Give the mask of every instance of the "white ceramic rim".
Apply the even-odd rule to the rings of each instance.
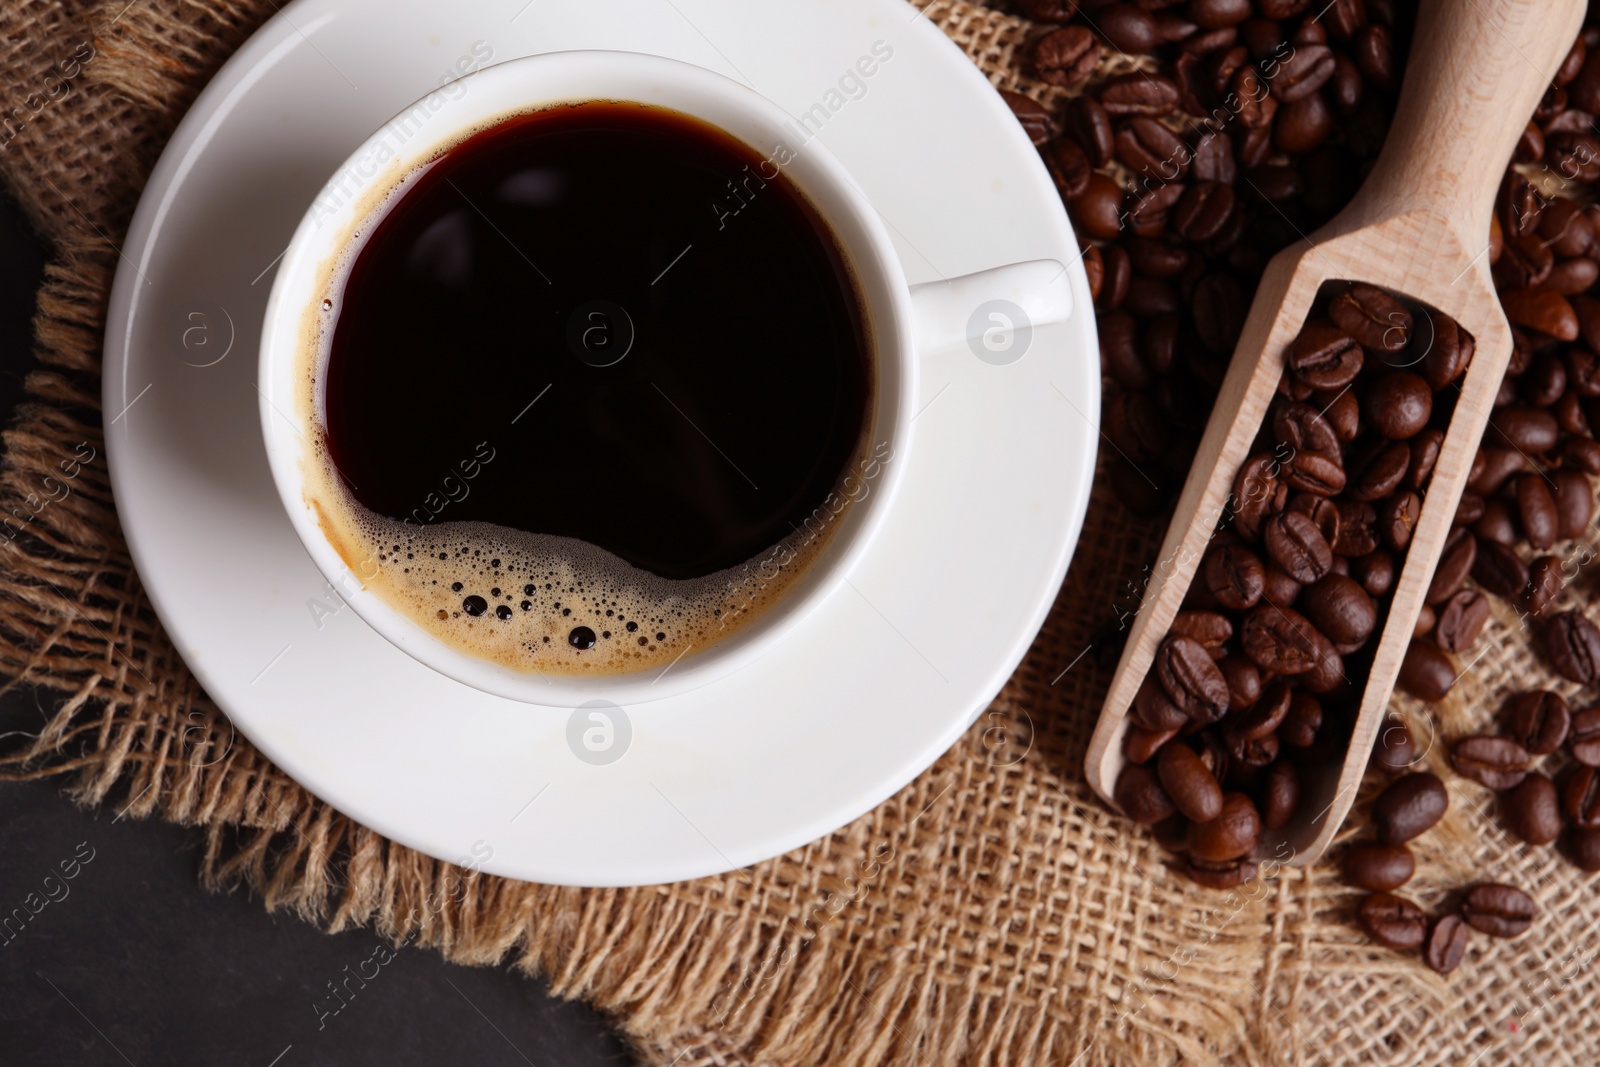
[[[849,506],[829,542],[777,602],[729,636],[662,669],[615,675],[547,675],[517,671],[445,645],[364,586],[325,535],[303,492],[309,435],[317,429],[300,421],[298,374],[306,307],[322,299],[329,263],[346,251],[338,237],[381,211],[430,158],[474,132],[528,110],[592,100],[635,102],[669,108],[713,124],[769,158],[778,155],[774,145],[795,140],[793,117],[745,85],[698,66],[644,53],[607,50],[576,50],[521,57],[480,69],[452,85],[452,96],[436,90],[400,112],[349,155],[308,208],[282,259],[267,304],[260,349],[259,405],[269,465],[288,516],[315,564],[361,618],[392,643],[433,670],[488,693],[546,707],[570,708],[596,698],[627,705],[681,695],[740,670],[767,653],[837,589],[880,532],[906,467],[918,382],[910,290],[894,246],[876,213],[840,162],[815,138],[802,143],[782,168],[826,219],[850,261],[867,314],[876,355],[874,410],[863,450],[887,441],[893,456],[865,497]],[[397,125],[421,109],[426,136],[397,141]]]

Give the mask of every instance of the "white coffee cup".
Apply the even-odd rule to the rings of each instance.
[[[265,313],[259,377],[263,431],[272,473],[293,526],[319,569],[367,624],[414,659],[466,685],[514,700],[569,709],[596,699],[627,705],[684,693],[741,668],[774,647],[837,588],[875,541],[894,500],[911,449],[918,353],[947,345],[970,344],[976,353],[1003,351],[1014,331],[1066,319],[1073,309],[1066,270],[1054,260],[1013,264],[942,282],[910,287],[881,219],[840,163],[790,115],[746,86],[694,65],[645,54],[607,51],[568,51],[525,57],[484,68],[418,101],[369,137],[334,174],[305,214],[281,261]],[[860,478],[861,492],[833,521],[838,524],[826,547],[776,603],[724,639],[689,653],[668,668],[614,675],[551,675],[519,671],[447,645],[388,604],[362,582],[374,560],[347,560],[329,539],[317,517],[311,441],[320,437],[320,400],[306,401],[305,369],[322,376],[310,323],[342,280],[338,269],[353,241],[391,202],[405,179],[437,154],[498,120],[546,106],[593,100],[638,102],[682,112],[725,130],[779,167],[826,219],[852,265],[863,297],[877,358],[871,441],[884,461]]]

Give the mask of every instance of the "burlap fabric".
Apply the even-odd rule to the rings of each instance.
[[[1104,809],[1084,786],[1079,765],[1107,677],[1090,644],[1157,548],[1159,527],[1133,522],[1097,483],[1081,547],[1054,613],[994,708],[936,765],[879,809],[824,839],[749,870],[683,884],[635,890],[566,890],[465,873],[385,841],[309,796],[243,741],[231,733],[162,633],[128,558],[106,479],[99,411],[100,328],[121,235],[148,170],[185,107],[234,47],[275,10],[274,0],[12,0],[0,10],[0,85],[11,120],[0,126],[0,171],[54,250],[35,318],[41,367],[27,381],[30,401],[5,437],[0,599],[0,672],[64,696],[64,707],[5,764],[13,775],[67,774],[78,798],[202,827],[204,884],[247,891],[333,930],[362,924],[469,964],[510,961],[610,1013],[649,1063],[695,1064],[1509,1063],[1592,1064],[1600,1055],[1600,1031],[1584,1018],[1600,996],[1594,969],[1600,893],[1551,849],[1521,847],[1497,827],[1487,792],[1444,771],[1453,800],[1447,821],[1419,842],[1420,874],[1407,890],[1432,909],[1463,884],[1489,876],[1526,887],[1543,907],[1536,930],[1514,943],[1480,939],[1448,981],[1410,957],[1371,947],[1351,922],[1355,897],[1328,868],[1275,870],[1242,893],[1205,892],[1172,873],[1148,835]],[[1498,619],[1439,719],[1403,706],[1441,771],[1441,741],[1482,726],[1509,687],[1552,683],[1508,612]],[[1012,16],[955,0],[931,0],[925,10],[1000,85],[1052,100],[1061,93],[1020,76],[1013,56],[1035,28]],[[1592,588],[1584,577],[1566,595],[1571,607]]]

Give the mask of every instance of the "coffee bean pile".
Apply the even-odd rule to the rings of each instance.
[[[1271,254],[1310,233],[1346,203],[1382,145],[1408,46],[1410,9],[1387,0],[1136,0],[1011,0],[1019,12],[1045,25],[1027,57],[1028,73],[1076,93],[1060,110],[1005,93],[1055,177],[1081,240],[1100,325],[1103,369],[1110,380],[1103,427],[1116,453],[1108,475],[1113,493],[1136,517],[1161,518],[1185,479],[1262,268]],[[1592,517],[1592,478],[1600,474],[1600,207],[1587,203],[1600,176],[1600,32],[1590,19],[1529,123],[1503,184],[1493,224],[1490,263],[1515,340],[1514,354],[1398,684],[1427,702],[1444,698],[1458,674],[1452,656],[1470,647],[1490,614],[1484,593],[1504,599],[1540,629],[1538,642],[1553,670],[1579,684],[1600,688],[1600,633],[1578,614],[1545,621],[1552,604],[1594,554],[1584,545],[1562,558],[1549,552],[1559,541],[1584,535]],[[1164,730],[1130,740],[1129,757],[1143,756],[1117,800],[1175,850],[1187,849],[1189,872],[1208,885],[1234,885],[1253,873],[1244,842],[1294,808],[1302,759],[1342,757],[1339,723],[1311,725],[1313,705],[1339,704],[1298,684],[1275,728],[1283,758],[1263,766],[1248,796],[1231,782],[1215,727],[1235,710],[1216,711],[1218,689],[1191,646],[1175,645],[1165,660],[1174,681],[1195,670],[1185,698],[1216,721],[1174,744],[1147,748]],[[1560,786],[1568,854],[1588,870],[1600,866],[1600,809],[1580,759]],[[1426,936],[1425,958],[1441,972],[1454,965],[1481,902],[1438,918]],[[1405,774],[1420,758],[1403,724],[1386,727],[1371,758],[1375,770]],[[1215,650],[1220,611],[1186,607],[1172,634]],[[1537,797],[1507,819],[1537,835],[1549,832],[1548,808]],[[1224,682],[1249,694],[1243,655],[1213,661]],[[1100,60],[1121,51],[1138,55],[1138,71],[1100,78]],[[1126,625],[1117,622],[1095,644],[1102,663],[1114,663]],[[1215,830],[1191,836],[1191,814],[1214,816]],[[1286,573],[1269,552],[1262,557],[1262,582]],[[1219,785],[1215,794],[1179,749],[1188,749]],[[1353,556],[1346,576],[1377,602]],[[1279,714],[1276,697],[1256,700],[1267,723]],[[1498,899],[1518,892],[1501,886],[1482,892]],[[1310,735],[1304,751],[1285,741]]]
[[[1448,809],[1448,794],[1442,781],[1431,772],[1409,770],[1419,757],[1405,725],[1396,720],[1383,732],[1373,758],[1376,769],[1398,774],[1373,801],[1368,812],[1375,839],[1347,846],[1341,857],[1341,875],[1346,884],[1371,892],[1357,907],[1357,919],[1372,941],[1400,951],[1421,948],[1424,964],[1444,975],[1455,969],[1466,951],[1472,928],[1495,937],[1516,937],[1529,928],[1538,909],[1529,895],[1511,886],[1496,883],[1475,885],[1460,896],[1455,906],[1430,919],[1417,903],[1396,893],[1415,873],[1415,860],[1407,844],[1437,824]]]
[[[1103,427],[1118,454],[1111,473],[1112,490],[1135,515],[1160,516],[1185,479],[1262,269],[1270,256],[1326,222],[1347,202],[1379,150],[1391,116],[1411,11],[1384,0],[1190,0],[1186,3],[1016,0],[1019,12],[1050,27],[1034,41],[1026,60],[1029,74],[1079,93],[1055,112],[1020,94],[1005,95],[1052,171],[1080,239],[1091,241],[1084,258],[1097,310],[1104,368],[1117,387],[1108,399]],[[1103,78],[1094,74],[1103,56],[1136,53],[1145,69]]]
[[[1451,749],[1450,762],[1456,772],[1500,793],[1499,812],[1508,831],[1529,844],[1549,845],[1565,832],[1564,853],[1585,871],[1600,870],[1600,770],[1600,706],[1572,713],[1565,699],[1551,690],[1530,690],[1513,695],[1501,712],[1502,733],[1461,738]],[[1600,636],[1582,615],[1572,612],[1555,617],[1546,634],[1572,628],[1588,630],[1600,649]],[[1542,759],[1564,753],[1570,765],[1558,787],[1552,777],[1538,767]]]
[[[1128,762],[1114,790],[1120,806],[1138,822],[1163,822],[1157,837],[1184,857],[1188,875],[1208,885],[1238,884],[1256,873],[1249,859],[1263,829],[1282,829],[1299,806],[1303,768],[1342,760],[1361,698],[1370,658],[1454,407],[1454,385],[1470,365],[1474,340],[1450,318],[1366,284],[1329,283],[1286,355],[1286,370],[1250,457],[1245,461],[1184,603],[1133,701],[1124,747]],[[1473,643],[1487,616],[1487,604],[1461,600],[1463,573],[1429,591],[1429,600],[1449,604],[1441,630],[1463,649]]]

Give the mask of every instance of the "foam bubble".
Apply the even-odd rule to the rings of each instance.
[[[424,526],[376,515],[345,494],[335,508],[319,508],[325,533],[368,590],[438,639],[461,651],[523,672],[549,674],[617,674],[664,667],[691,650],[700,651],[731,635],[775,601],[830,539],[802,530],[747,563],[697,579],[671,580],[650,574],[593,545],[570,538],[531,534],[485,522],[448,522]]]

